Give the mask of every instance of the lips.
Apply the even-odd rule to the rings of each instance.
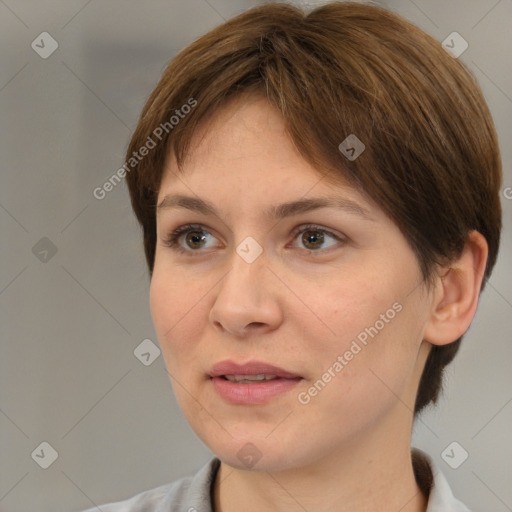
[[[249,380],[253,382],[268,380],[272,380],[277,378],[290,379],[295,379],[300,378],[300,375],[287,371],[279,367],[263,362],[256,361],[240,364],[227,360],[218,363],[214,365],[209,373],[210,377],[224,377],[232,381]]]
[[[256,361],[244,364],[238,364],[232,361],[223,361],[214,365],[209,374],[213,387],[220,397],[226,402],[233,405],[262,405],[281,395],[283,395],[291,390],[302,380],[301,376],[270,364]]]

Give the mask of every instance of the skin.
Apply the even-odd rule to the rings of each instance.
[[[180,194],[205,200],[217,208],[217,216],[179,208],[158,208],[156,260],[149,293],[153,320],[178,403],[197,436],[222,460],[215,484],[213,498],[216,511],[387,511],[417,512],[426,510],[426,500],[414,479],[410,455],[414,401],[421,373],[432,343],[449,343],[466,330],[475,310],[486,252],[485,240],[476,233],[456,271],[445,270],[432,289],[425,288],[416,256],[398,228],[374,202],[341,179],[334,187],[301,157],[286,134],[281,116],[258,96],[229,101],[196,130],[182,174],[171,152],[166,163],[157,204],[167,195]],[[242,362],[257,360],[269,362],[304,378],[294,389],[261,405],[230,405],[217,394],[208,375],[213,364],[226,359]],[[306,405],[298,400],[350,347],[357,335],[377,322],[397,302],[402,308]],[[310,197],[337,197],[354,202],[367,211],[367,217],[336,207],[317,209],[275,221],[262,215],[269,206]],[[181,225],[199,223],[206,238],[200,244],[184,235],[177,241],[184,253],[165,245],[166,237]],[[248,235],[255,239],[264,251],[253,263],[247,263],[235,250]],[[249,442],[257,448],[260,458],[251,469],[236,455]],[[326,233],[318,248],[307,241],[320,228],[333,232],[340,240]],[[299,229],[304,224],[314,224],[318,229]]]

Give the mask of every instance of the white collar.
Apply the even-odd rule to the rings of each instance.
[[[430,475],[416,473],[418,484],[428,495],[428,501],[427,512],[470,512],[468,508],[454,496],[448,482],[438,466],[433,462],[429,455],[422,451],[414,448],[412,451],[413,457],[413,462],[423,463],[424,469],[429,471]]]

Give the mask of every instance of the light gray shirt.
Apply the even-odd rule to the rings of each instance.
[[[120,502],[112,503],[91,508],[83,512],[213,512],[213,507],[211,497],[212,486],[221,461],[215,457],[200,469],[194,476],[184,477],[172,483],[139,493],[131,498]],[[430,469],[429,481],[422,481],[422,477],[416,474],[419,486],[429,495],[427,512],[470,512],[466,506],[454,497],[445,477],[426,454],[418,450],[414,450],[416,456],[422,458],[426,463],[425,467]]]

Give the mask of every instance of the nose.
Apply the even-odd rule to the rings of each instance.
[[[242,337],[269,332],[279,327],[283,319],[282,305],[278,295],[278,280],[267,266],[267,261],[263,254],[250,264],[244,261],[238,254],[234,253],[231,268],[221,280],[217,289],[217,294],[209,315],[210,322],[219,330],[237,337]]]

